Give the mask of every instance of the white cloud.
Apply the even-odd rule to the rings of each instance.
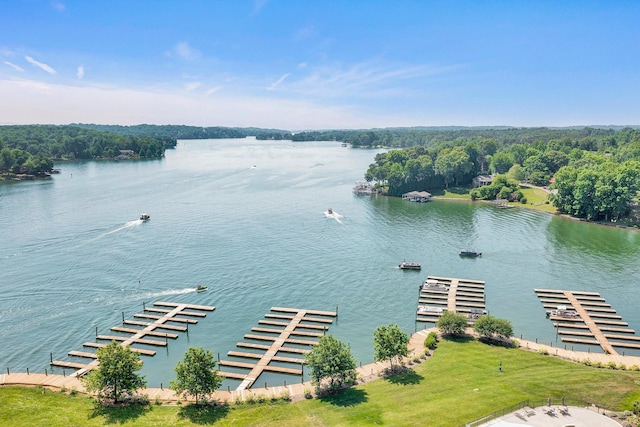
[[[210,95],[215,93],[222,89],[222,86],[218,85],[220,86],[216,86],[209,89],[205,92],[206,95]]]
[[[267,4],[268,0],[254,0],[253,5],[252,12],[251,10],[250,16],[254,16],[258,14],[259,14],[263,7]]]
[[[25,60],[35,66],[50,74],[56,74],[56,72],[53,68],[46,64],[38,61],[29,56],[25,56]]]
[[[357,114],[349,107],[322,105],[306,100],[293,100],[247,96],[217,96],[213,97],[195,92],[184,92],[137,90],[109,87],[56,85],[29,80],[0,80],[0,116],[3,122],[21,124],[46,123],[57,124],[80,123],[97,123],[130,125],[143,123],[158,124],[180,124],[200,126],[251,126],[297,130],[303,129],[352,128],[373,127],[377,122],[367,115]]]
[[[342,97],[346,95],[366,97],[373,97],[392,92],[399,93],[403,91],[405,81],[437,75],[449,72],[458,68],[458,66],[441,66],[389,64],[383,61],[371,61],[353,65],[348,68],[337,65],[312,69],[306,77],[294,83],[289,83],[287,88],[301,94],[328,97]]]
[[[52,5],[53,8],[58,11],[61,12],[65,10],[65,6],[63,3],[59,2],[53,2]]]
[[[84,78],[85,72],[84,67],[85,66],[82,65],[78,66],[76,76],[77,74],[77,78],[81,80]]]
[[[189,82],[191,83],[187,83],[185,86],[186,91],[190,92],[195,90],[201,86],[202,85],[201,82]]]
[[[307,67],[308,65],[308,63],[307,62],[303,62],[298,65],[298,69],[303,69]]]
[[[24,72],[24,69],[21,67],[8,61],[4,61],[4,65],[5,64],[11,67],[17,71],[22,72]]]
[[[189,61],[197,59],[202,56],[201,52],[196,49],[192,48],[187,42],[180,42],[175,45],[171,51],[167,53],[168,56],[173,57],[177,57],[181,59]]]
[[[282,76],[268,88],[266,89],[271,90],[276,90],[279,85],[288,77],[292,74],[291,73],[287,73]]]

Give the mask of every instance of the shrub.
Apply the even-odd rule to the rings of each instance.
[[[593,362],[592,366],[598,368],[602,368],[603,366],[603,365],[600,361],[597,361]]]
[[[547,349],[545,348],[539,348],[538,350],[538,354],[544,355],[548,355],[549,353]]]
[[[267,399],[264,395],[259,395],[256,400],[257,403],[262,404],[266,403]]]
[[[624,363],[620,363],[622,364],[618,365],[617,369],[622,370],[626,370],[627,368],[625,364]]]
[[[430,334],[425,338],[424,343],[424,347],[430,350],[434,350],[437,346],[437,340]]]
[[[605,366],[609,369],[617,369],[617,365],[616,362],[612,361],[609,361]]]
[[[285,391],[281,393],[280,398],[283,401],[288,402],[291,400],[289,392],[285,390]]]
[[[304,389],[304,395],[305,399],[312,399],[313,397],[312,393],[310,389]]]
[[[640,367],[639,366],[634,364],[629,367],[629,370],[634,371],[640,371]]]
[[[583,362],[584,365],[587,366],[592,366],[592,361],[589,359],[585,359]]]
[[[256,403],[255,395],[253,394],[252,394],[244,401],[248,404],[252,405]]]
[[[520,200],[520,203],[523,204],[527,204],[527,198],[523,196]]]

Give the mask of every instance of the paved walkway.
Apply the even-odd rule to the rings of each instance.
[[[314,387],[309,380],[307,382],[263,388],[254,388],[234,391],[218,390],[212,395],[212,399],[222,402],[233,402],[239,400],[245,400],[249,398],[258,398],[262,396],[268,399],[281,397],[287,392],[292,401],[304,400],[305,390],[313,391]],[[57,390],[76,391],[82,393],[87,393],[81,381],[76,376],[50,375],[35,373],[12,373],[0,375],[0,385],[42,386]],[[367,382],[381,378],[385,370],[391,366],[388,362],[376,362],[361,366],[356,368],[358,381],[362,383]],[[147,388],[139,391],[139,395],[146,395],[151,402],[158,401],[163,403],[174,404],[179,401],[194,400],[178,398],[173,390],[166,388]],[[408,345],[409,351],[408,361],[423,354],[424,350],[423,343],[430,330],[422,330],[413,334]]]
[[[268,399],[281,397],[287,392],[292,401],[304,399],[305,390],[313,391],[314,388],[310,381],[305,382],[264,388],[254,388],[236,391],[217,390],[212,397],[217,401],[230,403],[239,400],[245,400],[251,397],[256,398],[263,396]],[[10,374],[0,374],[0,385],[17,385],[34,386],[39,385],[58,390],[76,391],[82,393],[87,393],[81,382],[77,377],[69,375],[68,376],[37,373],[12,373]],[[640,357],[636,356],[611,355],[600,353],[579,352],[518,339],[521,349],[536,352],[544,348],[550,355],[576,362],[582,362],[587,359],[593,362],[597,361],[605,365],[611,361],[618,365],[623,364],[628,368],[633,365],[640,366]],[[382,378],[385,369],[390,367],[389,362],[376,362],[361,366],[356,369],[359,382],[363,383]],[[165,403],[175,403],[189,399],[179,399],[173,390],[166,388],[148,388],[138,392],[142,395],[146,395],[152,401],[159,401]],[[410,337],[408,362],[424,353],[424,340],[429,332],[437,330],[433,328],[418,331]]]

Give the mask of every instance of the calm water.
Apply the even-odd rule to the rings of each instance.
[[[351,188],[373,161],[376,151],[346,149],[334,142],[316,143],[262,142],[251,140],[182,141],[161,160],[136,162],[95,162],[60,164],[63,173],[45,181],[0,184],[0,369],[44,371],[51,351],[56,359],[69,360],[68,350],[82,350],[82,342],[94,340],[96,326],[102,335],[126,317],[142,311],[142,304],[160,300],[212,305],[218,308],[152,358],[145,357],[144,371],[151,387],[174,378],[173,368],[188,346],[203,346],[224,356],[274,306],[340,311],[338,321],[329,332],[351,345],[355,358],[365,364],[373,359],[372,331],[381,324],[398,323],[406,332],[413,332],[418,285],[429,275],[486,280],[487,305],[491,314],[512,320],[516,335],[555,342],[555,332],[533,290],[538,287],[598,291],[633,328],[640,330],[638,303],[640,233],[586,224],[519,209],[498,210],[489,206],[455,202],[409,203],[393,198],[353,197]],[[473,247],[484,252],[480,259],[460,259],[456,252],[462,247]],[[422,262],[423,272],[402,272],[396,266],[403,260]],[[282,383],[287,377],[265,374],[258,382]],[[323,215],[328,206],[343,216],[339,221]],[[141,212],[149,212],[152,221],[142,224],[136,220]],[[196,294],[192,289],[198,284],[209,285],[209,292]]]

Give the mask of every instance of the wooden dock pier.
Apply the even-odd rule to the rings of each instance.
[[[265,319],[281,319],[279,320],[260,320],[259,324],[274,326],[280,326],[281,328],[254,327],[250,330],[261,334],[244,334],[245,339],[256,341],[270,341],[271,345],[248,342],[238,342],[237,347],[264,351],[265,353],[233,351],[227,352],[228,356],[241,359],[247,359],[251,362],[243,362],[235,360],[221,360],[217,363],[222,367],[245,369],[250,371],[245,373],[225,371],[219,371],[220,376],[242,380],[236,391],[250,389],[264,371],[293,375],[302,376],[303,372],[302,367],[306,360],[302,357],[295,357],[280,355],[280,353],[296,354],[303,355],[309,352],[309,348],[293,347],[285,347],[285,343],[307,347],[312,347],[328,328],[327,324],[332,323],[338,312],[276,307],[272,307],[270,313],[265,314]],[[273,362],[284,363],[300,366],[295,368],[269,364]],[[291,338],[295,336],[307,337],[315,340]]]
[[[484,281],[433,276],[428,276],[425,282],[420,286],[416,322],[436,323],[445,311],[463,314],[467,316],[469,325],[473,324],[478,317],[487,313],[485,304]]]
[[[157,353],[153,350],[133,347],[133,343],[152,346],[168,346],[168,339],[175,339],[179,336],[175,333],[164,332],[160,330],[171,330],[181,332],[188,331],[187,327],[168,324],[167,322],[191,323],[197,323],[197,320],[189,318],[189,316],[202,318],[206,316],[206,312],[215,310],[215,307],[189,304],[166,302],[155,302],[152,307],[144,307],[145,313],[135,314],[134,317],[152,319],[154,322],[148,322],[132,320],[125,320],[123,314],[123,324],[139,326],[144,327],[141,329],[118,326],[111,327],[112,331],[130,335],[98,335],[96,329],[96,340],[111,341],[117,341],[123,346],[129,346],[132,351],[144,356],[153,356]],[[51,360],[51,365],[78,370],[71,375],[80,377],[99,365],[96,353],[80,351],[70,351],[67,355],[78,358],[90,359],[91,361],[87,363],[69,361]],[[83,347],[96,348],[101,348],[107,345],[97,342],[85,342]],[[145,338],[147,336],[157,338],[164,338],[164,340],[151,339]],[[146,313],[161,313],[161,315],[151,315]],[[169,309],[158,307],[169,307]]]
[[[640,337],[634,335],[635,333],[616,311],[596,292],[558,290],[546,289],[534,289],[535,292],[545,308],[551,313],[549,317],[553,322],[562,341],[579,344],[600,346],[605,353],[613,355],[618,355],[616,348],[640,349]]]

